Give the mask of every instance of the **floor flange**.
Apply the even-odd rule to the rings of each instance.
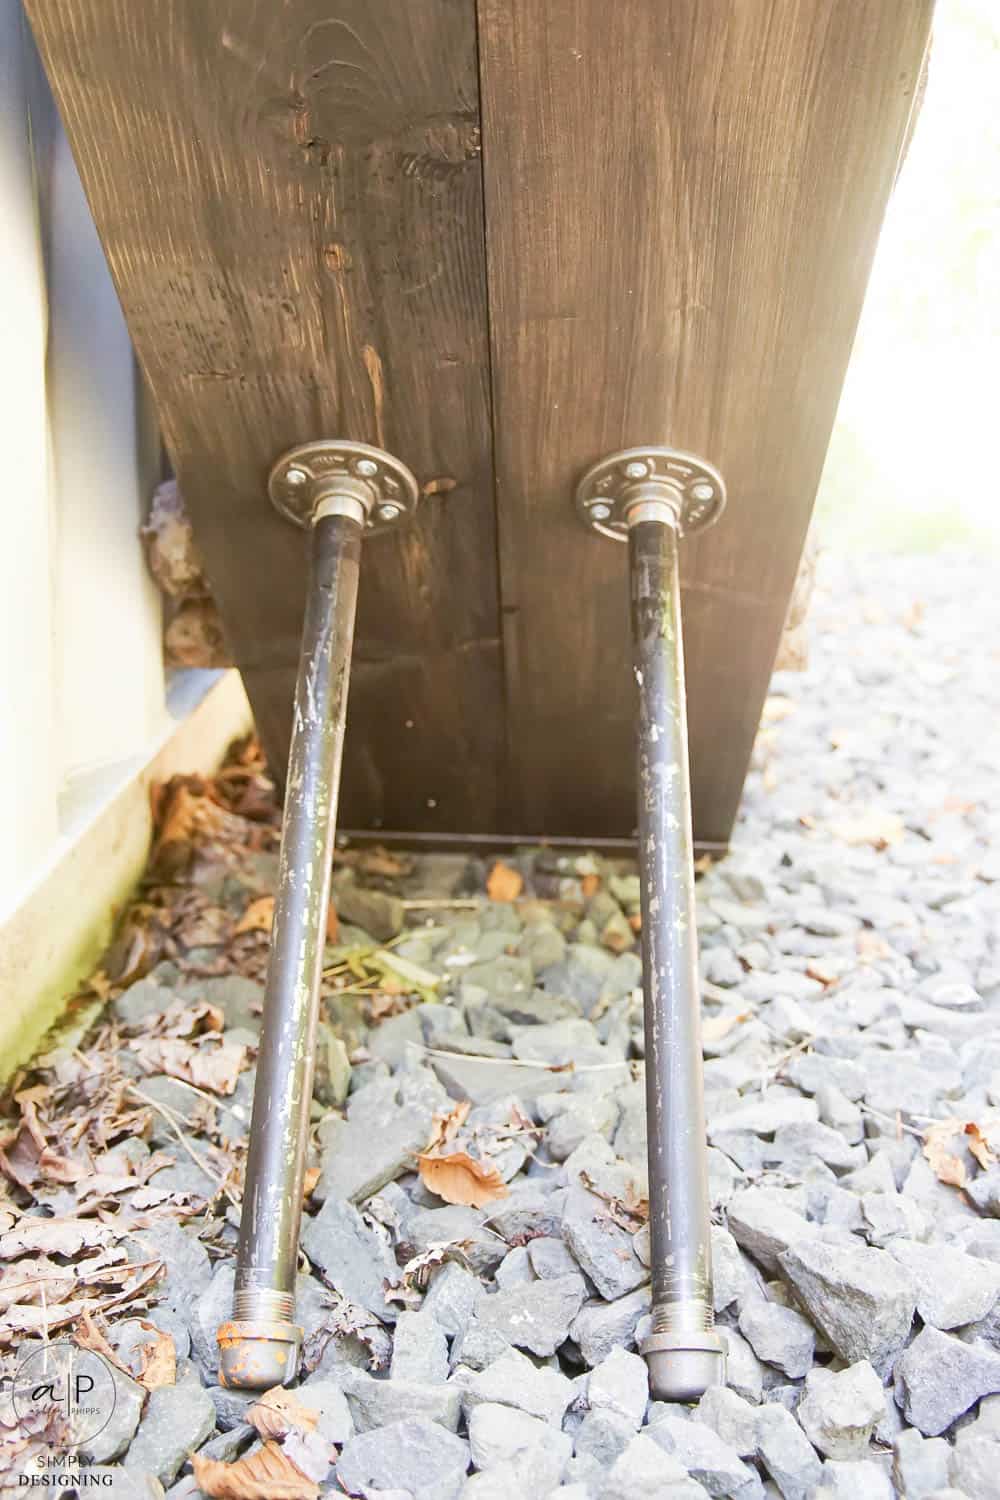
[[[419,498],[419,487],[411,471],[399,460],[384,450],[362,443],[343,440],[320,440],[296,446],[284,453],[273,466],[268,481],[268,490],[272,503],[286,518],[303,527],[311,526],[321,503],[341,490],[359,497],[366,508],[365,532],[370,535],[396,527],[413,518]]]
[[[643,500],[663,499],[675,512],[679,532],[687,535],[715,523],[727,502],[725,484],[719,471],[701,457],[667,447],[642,446],[614,452],[591,467],[578,484],[575,499],[577,514],[587,528],[615,541],[626,541],[628,530],[628,511]]]

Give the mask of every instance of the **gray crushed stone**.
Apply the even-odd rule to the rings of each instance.
[[[1000,602],[989,565],[959,553],[945,558],[825,563],[814,604],[810,668],[774,677],[730,855],[700,876],[696,898],[706,1032],[706,1098],[717,1322],[728,1351],[728,1387],[707,1392],[694,1409],[651,1403],[639,1345],[650,1327],[649,1242],[638,1206],[646,1189],[641,972],[632,924],[640,895],[633,867],[601,855],[528,847],[506,857],[524,880],[519,903],[486,900],[491,859],[421,854],[400,878],[337,873],[342,942],[327,958],[385,945],[423,972],[422,991],[377,1023],[354,995],[328,992],[313,1114],[319,1175],[303,1221],[300,1305],[307,1330],[299,1392],[340,1454],[322,1492],[417,1500],[699,1500],[705,1496],[937,1500],[1000,1498],[1000,1167],[970,1151],[969,1121],[1000,1151],[1000,866],[995,754],[1000,678],[981,642],[1000,627]],[[235,1229],[232,1214],[219,1235],[157,1215],[128,1245],[132,1259],[157,1254],[168,1268],[142,1315],[173,1334],[183,1368],[176,1385],[146,1395],[123,1375],[121,1411],[95,1455],[125,1495],[193,1484],[185,1466],[191,1450],[226,1457],[245,1451],[247,1398],[217,1386],[214,1327],[229,1314]],[[234,975],[199,980],[164,965],[113,1001],[122,1028],[137,1032],[176,994],[210,1000],[244,1039],[260,1029],[261,985]],[[459,1143],[495,1164],[507,1194],[481,1207],[447,1204],[422,1184],[415,1163],[439,1117],[464,1100],[471,1110]],[[152,1182],[204,1193],[204,1174],[157,1115],[149,1144],[173,1160]],[[142,1085],[199,1144],[197,1096],[166,1076]],[[929,1124],[958,1121],[945,1145],[965,1186],[941,1180],[922,1148]],[[250,1077],[244,1078],[224,1122],[230,1140],[247,1130]],[[121,1322],[115,1346],[130,1364],[139,1335]]]

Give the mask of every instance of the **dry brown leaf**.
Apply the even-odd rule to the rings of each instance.
[[[322,1169],[318,1166],[314,1166],[306,1169],[304,1174],[303,1187],[303,1197],[309,1197],[314,1190],[322,1174]]]
[[[524,885],[523,877],[520,872],[499,860],[493,867],[487,881],[487,892],[491,900],[499,902],[513,902],[521,895]]]
[[[153,1335],[151,1340],[141,1345],[139,1351],[141,1366],[138,1381],[147,1390],[151,1391],[158,1388],[176,1384],[176,1349],[172,1335],[162,1331],[151,1323],[142,1320],[142,1327]]]
[[[332,944],[336,944],[339,940],[339,915],[332,901],[328,905],[326,928],[326,942]]]
[[[28,1303],[51,1306],[57,1304],[69,1296],[77,1287],[76,1269],[72,1266],[60,1267],[43,1255],[28,1262],[13,1263],[0,1270],[0,1313],[14,1305]]]
[[[163,1073],[221,1095],[231,1095],[235,1090],[239,1075],[247,1061],[247,1048],[241,1044],[213,1038],[206,1037],[200,1045],[181,1038],[139,1038],[129,1043],[144,1070],[151,1074]]]
[[[459,1150],[448,1155],[421,1154],[417,1157],[419,1174],[424,1185],[447,1203],[478,1208],[508,1196],[508,1188],[497,1168],[478,1161],[464,1151]]]
[[[832,821],[827,825],[830,833],[839,840],[852,846],[869,845],[878,850],[883,850],[901,840],[905,830],[903,819],[896,814],[870,810],[855,817]]]
[[[264,1440],[280,1439],[295,1428],[305,1431],[315,1430],[319,1414],[299,1403],[294,1394],[279,1385],[267,1391],[247,1410],[246,1419]]]
[[[806,972],[807,976],[814,979],[827,988],[838,982],[840,974],[834,965],[830,965],[819,959],[814,959],[807,965]]]
[[[159,851],[169,843],[191,843],[196,836],[219,832],[225,811],[207,796],[201,786],[191,785],[197,779],[186,780],[178,777],[164,786],[157,786],[153,792],[154,817],[159,821],[158,836],[152,854],[154,862]]]
[[[938,1179],[944,1184],[964,1188],[966,1181],[966,1171],[964,1163],[947,1149],[955,1137],[964,1127],[963,1122],[957,1119],[949,1119],[934,1123],[924,1133],[923,1154],[928,1161]]]
[[[726,1036],[738,1025],[750,1019],[752,1013],[748,1011],[713,1017],[703,1022],[702,1029],[702,1041],[716,1042],[721,1040]]]
[[[188,1004],[181,1000],[170,1003],[157,1019],[150,1034],[189,1038],[207,1033],[222,1033],[225,1025],[225,1014],[220,1008],[207,1002]]]
[[[74,1333],[73,1338],[78,1347],[98,1353],[108,1362],[130,1377],[132,1373],[128,1366],[121,1361],[105,1337],[94,1323],[89,1311],[83,1311],[78,1326]]]
[[[273,921],[275,900],[274,896],[261,896],[250,902],[234,929],[234,935],[255,931],[270,932]]]
[[[196,1453],[191,1456],[196,1484],[203,1494],[215,1500],[318,1500],[320,1492],[319,1485],[304,1475],[275,1442],[268,1440],[259,1451],[232,1464],[203,1458]]]
[[[104,1246],[111,1244],[119,1237],[120,1231],[102,1222],[93,1219],[51,1218],[47,1219],[31,1216],[23,1216],[15,1227],[0,1237],[0,1258],[13,1258],[23,1254],[40,1252],[71,1257],[85,1247]]]
[[[360,851],[357,863],[360,871],[366,875],[393,878],[408,874],[413,868],[412,856],[396,854],[381,846]]]
[[[876,933],[869,930],[863,930],[857,934],[855,946],[860,959],[865,962],[875,962],[892,957],[892,948]]]
[[[978,1163],[984,1170],[988,1170],[995,1162],[997,1158],[981,1128],[975,1121],[965,1123],[964,1130],[968,1149]]]
[[[779,722],[788,717],[795,712],[795,703],[789,698],[779,695],[770,695],[765,701],[762,711],[762,722],[767,723]]]
[[[440,1154],[442,1147],[455,1139],[458,1131],[466,1120],[471,1109],[471,1100],[460,1100],[449,1112],[434,1114],[431,1135],[424,1149],[424,1155]]]

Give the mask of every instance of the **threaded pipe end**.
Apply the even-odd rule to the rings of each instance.
[[[714,1312],[711,1302],[704,1298],[698,1297],[654,1304],[652,1311],[652,1331],[657,1334],[677,1334],[710,1332],[714,1327]]]
[[[234,1291],[233,1320],[239,1322],[293,1322],[295,1302],[294,1294],[263,1286],[251,1286]]]

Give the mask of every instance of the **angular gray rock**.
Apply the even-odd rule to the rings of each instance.
[[[582,1307],[570,1327],[571,1336],[578,1346],[584,1362],[591,1367],[598,1365],[615,1347],[629,1347],[634,1341],[636,1326],[641,1318],[649,1312],[651,1303],[650,1287],[646,1285],[612,1302],[589,1302]]]
[[[417,1104],[400,1107],[391,1093],[380,1118],[373,1118],[370,1111],[349,1112],[346,1120],[332,1119],[325,1129],[325,1139],[321,1157],[321,1175],[311,1195],[320,1205],[329,1197],[362,1202],[404,1171],[412,1169],[414,1155],[424,1149],[430,1136],[434,1111],[432,1106]]]
[[[151,1473],[165,1486],[173,1482],[190,1452],[200,1447],[213,1432],[215,1424],[215,1408],[206,1391],[192,1379],[181,1384],[161,1387],[150,1392],[145,1411],[136,1434],[127,1451],[123,1465],[130,1470]]]
[[[541,1237],[531,1241],[527,1248],[530,1261],[536,1276],[540,1279],[551,1279],[555,1277],[573,1273],[579,1271],[579,1266],[570,1249],[563,1240],[551,1237]]]
[[[574,1451],[577,1459],[590,1458],[603,1470],[611,1467],[635,1436],[636,1426],[624,1417],[606,1408],[586,1412],[574,1436]]]
[[[748,1301],[742,1308],[739,1318],[740,1331],[750,1344],[759,1359],[778,1368],[792,1379],[801,1378],[811,1369],[815,1344],[815,1333],[808,1321],[792,1308],[757,1297]]]
[[[393,1348],[389,1374],[391,1379],[422,1383],[433,1383],[446,1381],[449,1371],[448,1345],[445,1332],[431,1311],[404,1310],[398,1316],[393,1336]]]
[[[707,1493],[703,1486],[689,1477],[681,1464],[664,1452],[660,1445],[644,1434],[638,1434],[619,1457],[595,1492],[597,1500],[705,1500]]]
[[[494,1273],[494,1278],[499,1289],[507,1290],[516,1285],[528,1284],[537,1279],[533,1270],[527,1248],[523,1246],[516,1246],[505,1257]]]
[[[368,1228],[352,1204],[332,1196],[327,1199],[318,1215],[304,1222],[300,1243],[311,1261],[320,1268],[329,1283],[343,1296],[386,1322],[394,1322],[398,1311],[396,1306],[385,1299],[384,1284],[396,1285],[400,1278],[400,1272],[387,1241]]]
[[[757,1471],[741,1459],[734,1449],[724,1442],[711,1427],[693,1418],[684,1418],[661,1411],[662,1403],[657,1403],[643,1432],[666,1452],[676,1458],[693,1478],[698,1481],[712,1497],[735,1497],[739,1500],[762,1500],[764,1490]]]
[[[908,1421],[926,1436],[938,1436],[983,1395],[1000,1391],[1000,1355],[986,1346],[973,1345],[931,1327],[925,1327],[913,1341],[899,1360],[895,1368],[896,1399]]]
[[[748,1131],[756,1135],[770,1136],[784,1126],[802,1122],[814,1122],[818,1120],[818,1107],[814,1100],[792,1091],[776,1088],[761,1099],[747,1100],[734,1109],[712,1119],[709,1124],[709,1138],[713,1143],[719,1136],[738,1131]]]
[[[612,1412],[626,1420],[636,1429],[642,1424],[649,1398],[648,1370],[645,1361],[638,1355],[619,1347],[612,1350],[592,1371],[587,1382],[587,1401],[592,1410],[602,1409]]]
[[[875,1428],[885,1415],[885,1395],[881,1382],[869,1362],[864,1359],[837,1373],[819,1366],[806,1376],[803,1393],[796,1409],[797,1419],[812,1443],[826,1457],[837,1460],[858,1460],[866,1455]]]
[[[888,1475],[883,1467],[870,1459],[856,1461],[829,1461],[824,1465],[821,1485],[816,1495],[824,1500],[893,1500],[894,1491]]]
[[[924,1323],[946,1331],[979,1321],[988,1315],[1000,1296],[1000,1267],[977,1258],[949,1245],[936,1244],[932,1245],[897,1239],[890,1246],[890,1253],[907,1268],[915,1280],[917,1289],[917,1310]]]
[[[475,1406],[468,1419],[468,1433],[472,1461],[476,1468],[488,1470],[500,1463],[507,1462],[534,1451],[543,1451],[562,1459],[559,1476],[572,1451],[572,1442],[568,1434],[556,1431],[546,1423],[514,1408],[487,1402]]]
[[[459,1500],[469,1463],[469,1444],[433,1421],[403,1420],[354,1436],[343,1448],[337,1466],[337,1478],[348,1494],[396,1490],[405,1492],[415,1500]]]
[[[565,1467],[561,1452],[549,1452],[543,1448],[534,1447],[520,1454],[514,1459],[502,1462],[485,1471],[472,1474],[467,1480],[460,1500],[509,1500],[513,1497],[528,1496],[535,1492],[545,1496],[554,1495],[565,1497],[564,1487],[559,1485],[559,1478]],[[578,1486],[579,1496],[571,1496],[571,1500],[590,1500],[586,1487]]]
[[[726,1350],[726,1376],[728,1386],[740,1396],[752,1402],[760,1402],[763,1393],[765,1368],[757,1358],[749,1344],[737,1330],[723,1325],[718,1330]]]
[[[356,1431],[361,1433],[382,1427],[388,1423],[409,1420],[432,1421],[452,1432],[457,1430],[461,1414],[461,1389],[455,1385],[442,1383],[433,1384],[394,1379],[378,1379],[361,1370],[344,1370],[341,1380]]]
[[[583,1141],[596,1133],[610,1140],[618,1123],[619,1115],[618,1103],[612,1093],[599,1093],[595,1092],[571,1096],[568,1107],[558,1112],[551,1120],[547,1134],[547,1147],[553,1160],[562,1161],[571,1155]]]
[[[815,1325],[823,1332],[837,1353],[849,1363],[868,1358],[879,1375],[886,1376],[908,1337],[916,1305],[916,1284],[910,1272],[882,1250],[828,1243],[815,1239],[801,1241],[778,1256],[780,1270]]]
[[[757,1456],[774,1482],[784,1500],[809,1500],[820,1480],[822,1469],[821,1462],[798,1423],[786,1408],[776,1403],[769,1403],[760,1409],[757,1426]]]
[[[79,1449],[84,1460],[96,1465],[108,1464],[122,1455],[132,1440],[139,1424],[146,1393],[143,1387],[115,1367],[110,1366],[115,1388],[114,1410],[105,1426]]]
[[[635,1251],[632,1234],[614,1222],[610,1215],[608,1203],[576,1181],[570,1188],[565,1201],[563,1234],[577,1261],[606,1300],[611,1301],[623,1296],[648,1280],[649,1272]]]
[[[346,871],[334,881],[334,899],[338,914],[342,921],[361,928],[379,942],[386,942],[401,933],[405,920],[405,910],[400,899],[380,891],[368,889],[358,884],[352,871]]]
[[[517,1350],[511,1348],[472,1377],[464,1389],[463,1406],[467,1414],[477,1405],[485,1402],[512,1407],[557,1427],[561,1425],[564,1414],[574,1397],[574,1384],[562,1372],[543,1366],[536,1366],[532,1360]]]
[[[815,1229],[794,1207],[784,1190],[764,1187],[751,1187],[735,1192],[728,1206],[727,1217],[729,1231],[740,1246],[761,1266],[772,1271],[778,1269],[778,1257],[792,1246],[815,1235]]]
[[[950,1460],[950,1481],[953,1486],[975,1500],[1000,1500],[1000,1444],[995,1437],[988,1434],[978,1435],[973,1428],[958,1432]]]
[[[914,1428],[906,1428],[895,1438],[892,1471],[894,1485],[909,1500],[924,1500],[931,1492],[947,1486],[952,1449],[945,1439],[939,1438],[926,1439]]]
[[[756,1457],[757,1445],[757,1424],[759,1409],[726,1387],[722,1386],[709,1387],[701,1398],[694,1412],[695,1418],[711,1428],[741,1459]]]
[[[475,1306],[476,1320],[483,1329],[497,1332],[510,1344],[541,1356],[551,1355],[569,1336],[570,1327],[582,1306],[585,1290],[582,1278],[573,1274],[544,1281],[538,1281],[492,1294],[482,1292]]]
[[[317,1413],[317,1432],[329,1442],[342,1445],[354,1434],[355,1428],[348,1401],[340,1384],[331,1380],[317,1380],[313,1379],[295,1389],[295,1401]]]
[[[425,1251],[433,1245],[459,1245],[463,1256],[472,1271],[478,1276],[491,1276],[508,1251],[502,1237],[485,1227],[485,1211],[459,1205],[447,1205],[442,1207],[422,1209],[415,1213],[409,1223],[407,1237],[417,1251]]]
[[[481,1286],[477,1277],[464,1267],[454,1262],[449,1261],[433,1274],[422,1304],[422,1311],[431,1313],[446,1334],[452,1336],[460,1333],[468,1324],[481,1291]]]

